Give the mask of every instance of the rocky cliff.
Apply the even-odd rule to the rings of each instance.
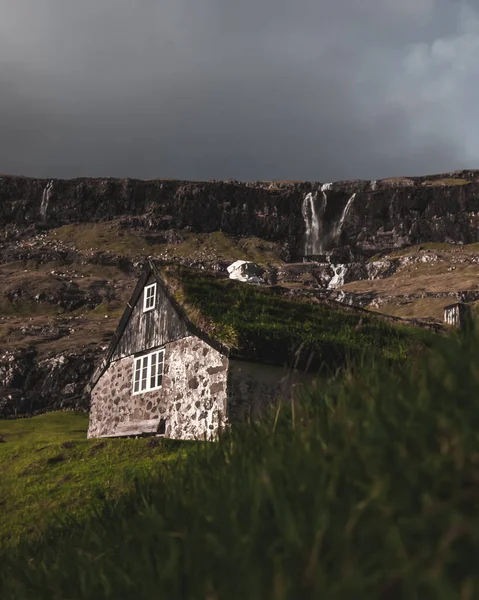
[[[352,181],[332,183],[306,182],[194,182],[167,180],[97,179],[45,180],[6,176],[0,177],[0,222],[5,226],[50,228],[72,223],[89,223],[107,221],[123,216],[136,217],[137,224],[155,231],[188,228],[197,233],[219,231],[236,236],[255,236],[285,244],[296,259],[305,255],[319,255],[333,248],[347,247],[360,254],[370,255],[382,250],[424,242],[456,242],[469,243],[479,241],[479,171],[462,171],[428,177],[398,178],[375,181]]]
[[[164,180],[149,181],[106,179],[44,180],[4,176],[0,180],[0,418],[60,407],[89,408],[84,386],[112,334],[146,257],[176,261],[225,272],[228,265],[238,259],[252,260],[263,267],[265,282],[278,284],[295,293],[336,300],[401,317],[411,317],[436,322],[441,320],[443,306],[458,299],[473,302],[479,297],[479,185],[479,171],[465,171],[425,177],[329,183],[311,182],[195,182]]]

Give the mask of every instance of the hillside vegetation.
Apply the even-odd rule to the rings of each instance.
[[[391,251],[371,258],[370,262],[379,259],[396,262],[396,267],[390,275],[382,278],[371,280],[352,281],[341,287],[344,292],[359,296],[369,294],[369,303],[361,304],[373,310],[403,318],[426,318],[441,322],[443,318],[444,306],[451,304],[458,300],[473,302],[479,300],[479,267],[478,258],[479,244],[423,243]]]
[[[377,362],[364,367],[361,373],[343,373],[295,405],[278,406],[263,422],[232,431],[215,444],[197,443],[180,462],[165,462],[160,471],[117,500],[107,499],[95,515],[78,522],[65,516],[62,526],[51,526],[39,541],[26,541],[0,556],[2,600],[79,600],[120,599],[243,600],[348,599],[353,598],[430,600],[472,600],[479,596],[479,374],[477,363],[479,336],[464,338],[456,336],[436,340],[437,348],[408,369],[392,369]],[[145,442],[130,441],[130,450]]]
[[[0,420],[0,435],[4,442],[0,444],[0,546],[14,543],[24,536],[37,537],[47,524],[67,511],[76,518],[83,518],[94,510],[104,498],[114,499],[131,489],[133,480],[150,472],[153,467],[175,459],[187,445],[169,440],[146,439],[100,440],[87,440],[88,414],[73,412],[54,412],[35,417],[12,420]]]

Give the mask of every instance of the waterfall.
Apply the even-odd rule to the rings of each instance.
[[[318,207],[318,193],[308,193],[305,197],[302,206],[302,212],[305,223],[305,237],[304,254],[307,256],[322,254],[323,250],[322,229],[324,214],[327,204],[327,195],[323,190],[322,194],[323,200],[320,207]]]
[[[330,264],[334,274],[330,281],[329,280],[328,289],[334,289],[343,286],[345,282],[345,277],[348,270],[348,266],[344,264]]]
[[[335,238],[337,239],[340,237],[344,223],[351,208],[353,202],[356,196],[355,192],[349,199],[343,211],[342,215],[336,228],[335,229]]]
[[[40,209],[40,215],[44,223],[46,220],[46,216],[51,195],[53,188],[54,181],[52,179],[44,189]]]
[[[322,191],[323,201],[323,205],[322,210],[323,216],[325,212],[327,207],[328,199],[327,195],[325,191]]]

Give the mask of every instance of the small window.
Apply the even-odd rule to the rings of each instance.
[[[144,292],[143,312],[146,312],[155,308],[156,298],[156,292],[157,284],[155,283],[145,287]]]
[[[133,394],[137,394],[143,392],[161,388],[164,365],[165,350],[163,349],[135,359],[134,365],[133,382]]]

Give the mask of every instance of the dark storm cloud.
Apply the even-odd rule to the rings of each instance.
[[[0,0],[0,172],[52,177],[95,176],[264,179],[278,178],[328,180],[427,173],[474,166],[479,151],[475,116],[478,97],[479,23],[475,9],[463,0],[295,0],[245,0],[236,3],[217,0],[85,0],[81,3],[62,0]]]

